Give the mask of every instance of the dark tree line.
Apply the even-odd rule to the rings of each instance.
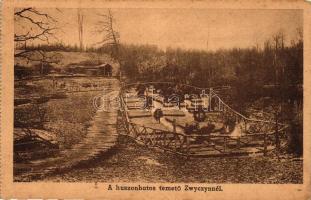
[[[291,87],[298,87],[302,85],[303,75],[303,43],[301,39],[293,42],[290,46],[285,46],[279,41],[274,42],[273,40],[267,41],[262,49],[256,47],[245,49],[236,48],[228,50],[219,50],[214,52],[210,52],[195,50],[167,49],[163,51],[154,46],[146,45],[134,46],[136,45],[120,45],[120,60],[127,78],[131,81],[167,81],[191,84],[200,87],[212,87],[228,85],[239,88],[240,98],[256,97],[261,88],[265,88],[278,89],[285,90]],[[293,96],[298,95],[286,92],[276,96],[283,96],[283,98],[289,98],[287,95]]]
[[[207,87],[230,86],[228,102],[231,105],[238,111],[246,115],[246,111],[248,107],[258,100],[268,98],[268,103],[266,103],[260,108],[267,107],[269,112],[273,113],[273,120],[280,122],[284,122],[291,125],[289,131],[289,146],[288,151],[302,154],[302,138],[303,134],[302,129],[303,82],[303,40],[301,30],[298,30],[298,36],[296,40],[291,41],[290,45],[285,45],[285,35],[281,32],[276,34],[264,43],[263,48],[258,48],[258,45],[251,48],[235,48],[226,50],[208,51],[175,49],[169,48],[164,51],[159,49],[155,46],[145,45],[120,45],[119,57],[122,68],[126,76],[126,81],[133,82],[164,81],[189,84],[200,87]],[[102,51],[109,51],[109,49],[102,49]]]

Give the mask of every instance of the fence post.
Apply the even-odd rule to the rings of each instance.
[[[224,136],[224,152],[226,152],[227,146],[227,138],[228,137]]]
[[[211,112],[212,108],[212,104],[211,106],[212,100],[211,101],[212,94],[212,88],[209,88],[209,111]]]
[[[124,120],[123,124],[124,122],[126,126],[126,129],[127,135],[130,135],[130,126],[126,119],[122,119]]]
[[[221,104],[219,96],[218,98],[218,110],[220,113],[221,109]]]
[[[172,125],[173,125],[174,140],[175,149],[177,149],[177,138],[179,138],[179,137],[176,133],[176,119],[173,119]]]
[[[209,146],[211,142],[210,137],[211,139],[211,134],[208,134],[207,138],[206,142],[207,140],[207,142]]]
[[[186,154],[187,160],[190,159],[190,137],[189,136],[185,136],[186,138]]]
[[[265,130],[264,132],[264,156],[268,155],[267,154],[267,135]]]
[[[164,149],[166,148],[166,144],[167,144],[166,140],[167,136],[166,138],[166,133],[164,132],[161,133],[164,134],[162,140],[162,145]],[[166,150],[163,151],[166,152]]]
[[[173,132],[176,133],[176,119],[174,117],[173,122]]]
[[[275,143],[276,147],[277,153],[279,152],[280,144],[279,136],[278,125],[278,116],[276,117],[275,132],[275,141],[276,145]]]
[[[140,135],[142,139],[143,140],[146,147],[148,147],[148,145],[150,142],[152,147],[152,143],[150,138],[145,136],[147,135],[146,134],[142,134],[144,132],[145,133],[146,131],[145,132],[145,127],[146,126],[142,125],[142,130],[140,132]],[[136,132],[136,135],[138,135],[139,133]]]

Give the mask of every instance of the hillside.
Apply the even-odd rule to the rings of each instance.
[[[56,71],[61,71],[59,72],[65,71],[70,65],[75,64],[82,66],[82,67],[87,65],[90,66],[95,66],[97,65],[106,63],[111,65],[112,67],[112,74],[113,76],[117,74],[118,74],[119,68],[119,64],[107,54],[102,54],[90,52],[72,52],[56,51],[46,52],[46,57],[51,58],[58,61],[57,63],[53,63],[50,65],[54,67]],[[33,68],[37,66],[42,64],[38,61],[29,61],[28,59],[21,57],[15,57],[15,61],[14,65],[29,68]],[[33,54],[29,55],[32,60],[37,60],[42,58],[42,56],[38,53],[31,53]]]

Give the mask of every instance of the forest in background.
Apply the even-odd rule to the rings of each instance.
[[[258,44],[251,48],[244,48],[222,49],[214,51],[195,50],[191,50],[169,47],[165,50],[160,49],[155,45],[146,45],[118,44],[118,52],[115,52],[114,46],[108,45],[97,48],[93,47],[86,48],[82,50],[79,46],[66,45],[61,43],[38,45],[36,46],[28,45],[26,50],[43,50],[47,52],[52,51],[79,52],[83,51],[88,52],[95,52],[105,54],[109,54],[115,59],[119,61],[121,65],[123,73],[128,81],[169,81],[194,85],[198,87],[212,87],[228,85],[233,86],[238,86],[247,85],[248,88],[261,87],[265,85],[287,85],[293,86],[302,85],[303,77],[303,46],[302,33],[298,29],[297,33],[298,35],[297,40],[291,41],[290,45],[285,46],[285,37],[283,33],[278,33],[269,40],[266,41],[261,49]]]
[[[164,81],[177,83],[189,84],[194,86],[206,88],[211,87],[229,86],[230,90],[228,90],[223,94],[229,97],[226,100],[234,109],[250,118],[249,108],[257,108],[262,112],[270,113],[266,120],[280,121],[291,125],[288,150],[300,154],[302,153],[302,149],[303,133],[302,129],[303,125],[302,115],[303,111],[303,33],[301,29],[297,29],[297,36],[295,40],[290,41],[286,41],[286,35],[281,31],[275,34],[263,44],[256,44],[252,47],[248,48],[244,48],[222,49],[214,51],[194,50],[168,48],[164,51],[153,45],[129,45],[119,44],[117,49],[113,46],[103,47],[96,50],[103,53],[110,53],[112,57],[120,61],[121,70],[125,75],[125,81],[132,82]]]
[[[55,181],[124,181],[196,182],[263,183],[303,183],[303,38],[302,29],[297,29],[296,39],[290,40],[290,24],[284,23],[285,29],[273,34],[269,29],[261,29],[272,35],[264,42],[256,43],[256,38],[247,38],[253,40],[253,45],[246,48],[239,48],[240,43],[234,48],[214,50],[208,48],[208,43],[214,41],[205,36],[199,39],[204,45],[207,41],[206,49],[162,48],[156,45],[144,44],[140,38],[133,43],[125,43],[124,35],[134,33],[123,32],[114,24],[119,22],[110,9],[103,9],[91,24],[88,19],[88,13],[96,14],[90,9],[86,10],[78,9],[70,14],[76,14],[70,24],[77,28],[65,31],[61,25],[64,20],[56,16],[60,13],[67,13],[67,9],[38,9],[30,8],[15,8],[14,13],[15,28],[14,37],[14,79],[14,181],[50,180]],[[64,154],[67,161],[83,160],[79,153],[91,148],[95,145],[80,146],[90,134],[89,129],[93,123],[92,119],[98,119],[95,114],[94,99],[103,94],[113,81],[119,82],[118,77],[122,84],[137,82],[164,81],[173,83],[153,85],[165,99],[167,95],[174,93],[178,95],[196,94],[202,90],[187,89],[179,84],[182,83],[205,88],[226,86],[224,90],[214,90],[227,105],[248,118],[275,122],[276,126],[271,127],[278,131],[279,123],[289,125],[281,139],[286,138],[286,145],[280,145],[280,132],[276,131],[271,141],[276,148],[270,151],[267,157],[255,156],[211,157],[204,159],[181,160],[178,156],[155,151],[120,138],[117,148],[110,151],[113,155],[108,157],[92,155],[83,167],[73,167],[61,174],[60,169],[52,164],[57,176],[46,177],[47,170],[36,173],[31,163],[57,158]],[[115,69],[112,77],[100,76],[96,74],[90,74],[70,69],[91,69],[96,71],[96,66],[109,63]],[[93,41],[98,43],[90,44],[90,38],[85,31],[90,26],[101,37],[101,41]],[[74,42],[67,41],[64,36],[74,37],[75,33],[79,35]],[[65,152],[71,149],[77,152],[77,157],[69,156]],[[247,40],[241,33],[231,38]],[[213,116],[223,113],[207,113]],[[184,26],[194,33],[195,29]],[[146,29],[144,34],[151,34]],[[249,32],[255,31],[248,27]],[[98,137],[94,137],[98,144]],[[62,168],[66,164],[60,163]],[[74,149],[77,144],[80,148]],[[239,29],[241,24],[236,24]],[[133,31],[138,27],[133,26]],[[263,140],[265,134],[261,134]],[[102,173],[111,171],[114,173]],[[66,35],[56,33],[62,32]],[[177,30],[174,34],[179,34]],[[254,142],[251,138],[250,143]]]
[[[168,48],[163,50],[154,45],[140,45],[124,44],[120,43],[112,45],[105,45],[98,48],[92,47],[82,49],[78,46],[65,45],[61,43],[55,44],[47,44],[34,46],[28,45],[26,50],[43,50],[46,52],[52,51],[79,52],[83,51],[90,52],[95,52],[103,55],[108,54],[120,64],[122,75],[126,82],[137,82],[160,81],[188,84],[200,87],[209,87],[230,86],[232,89],[230,93],[232,102],[237,104],[235,107],[242,113],[247,102],[253,102],[259,98],[268,96],[283,102],[302,104],[303,64],[303,43],[302,30],[297,30],[297,39],[290,41],[290,45],[285,45],[286,36],[281,32],[277,33],[264,43],[260,49],[258,44],[251,48],[244,48],[222,49],[215,51],[191,50],[176,48]]]
[[[226,102],[243,115],[247,115],[247,109],[257,102],[264,101],[258,108],[265,111],[275,113],[274,119],[293,124],[294,130],[291,132],[299,132],[300,142],[302,141],[302,132],[296,129],[302,129],[303,81],[303,30],[297,28],[296,39],[288,41],[285,32],[281,30],[273,35],[262,44],[254,43],[254,47],[244,48],[221,49],[212,51],[207,49],[203,50],[173,48],[169,47],[165,50],[159,48],[155,45],[144,45],[124,44],[119,41],[120,35],[114,26],[115,19],[109,8],[107,14],[98,16],[103,21],[98,21],[97,33],[102,35],[103,39],[95,47],[87,47],[83,45],[83,22],[78,9],[79,44],[73,46],[60,43],[49,43],[48,38],[52,35],[53,28],[38,26],[42,33],[31,37],[27,34],[20,34],[15,36],[16,49],[15,56],[25,58],[32,61],[31,55],[36,52],[41,55],[41,72],[44,67],[59,61],[55,56],[51,56],[45,52],[95,52],[102,56],[109,54],[120,66],[120,77],[122,81],[129,82],[167,81],[177,83],[184,83],[199,87],[213,87],[228,86],[231,88],[226,92],[230,100]],[[27,12],[37,15],[38,11],[31,8],[26,8],[15,13],[16,19],[27,19],[23,14]],[[26,43],[34,38],[38,40],[48,41],[35,45]],[[31,22],[36,27],[41,22]],[[55,21],[50,17],[52,22]]]

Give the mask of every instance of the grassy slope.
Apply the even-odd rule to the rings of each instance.
[[[58,141],[62,148],[70,147],[72,145],[80,141],[86,134],[86,129],[90,121],[95,113],[95,109],[92,104],[92,99],[101,92],[87,92],[83,93],[73,93],[69,94],[67,98],[59,100],[51,101],[47,103],[47,112],[51,122],[46,123],[45,127],[58,137]]]
[[[59,81],[68,84],[73,82],[85,91],[87,92],[66,93],[66,98],[56,99],[52,99],[40,106],[46,110],[47,116],[47,122],[45,122],[44,127],[49,130],[54,134],[58,136],[58,142],[65,147],[75,143],[86,134],[86,129],[89,124],[89,122],[95,113],[95,109],[93,105],[93,99],[98,95],[102,94],[102,88],[109,85],[109,79],[101,78],[89,78],[85,77],[81,78],[64,78]],[[24,80],[21,85],[21,81],[18,87],[16,85],[15,98],[24,97],[22,98],[27,98],[31,96],[35,96],[46,95],[52,92],[50,88],[51,80],[43,79],[38,81]],[[85,83],[89,83],[90,81],[95,82],[98,84],[101,83],[101,87],[98,87],[98,91],[86,91],[89,89],[82,86]],[[27,115],[32,113],[27,112],[27,108],[32,106],[25,105],[23,111],[24,118],[27,118]],[[22,111],[19,107],[16,111]]]
[[[100,93],[99,91],[97,92],[72,93],[67,94],[67,98],[63,99],[52,100],[42,105],[43,107],[47,109],[47,114],[49,121],[44,126],[58,137],[58,141],[64,148],[79,141],[86,133],[86,128],[90,120],[94,114],[94,109],[92,103],[93,98]],[[59,51],[55,52],[47,52],[48,56],[56,55],[60,59],[59,63],[52,65],[56,68],[65,69],[69,64],[78,63],[85,61],[99,60],[102,63],[110,63],[113,67],[113,74],[117,74],[118,66],[116,62],[107,55],[100,55],[96,53],[80,52],[66,52]],[[15,90],[14,88],[15,98],[28,98],[31,96],[39,96],[49,94],[53,92],[52,87],[52,80],[46,79],[43,76],[43,79],[34,81],[35,80],[27,80],[15,82]],[[77,83],[81,86],[85,83],[93,82],[94,84],[95,79],[86,77],[78,80],[72,79],[67,79],[59,80],[59,82],[68,84],[73,81]],[[28,61],[26,58],[15,58],[15,64],[27,67],[32,67],[35,65],[39,64],[39,62]],[[33,58],[41,58],[36,53]],[[107,84],[104,80],[102,84]],[[79,109],[74,109],[75,107],[79,107]]]
[[[53,99],[39,106],[47,110],[47,121],[44,125],[44,128],[48,130],[53,136],[56,135],[58,143],[61,148],[67,148],[76,143],[84,137],[86,133],[86,129],[88,126],[91,119],[95,115],[95,110],[92,104],[92,101],[94,97],[102,93],[101,91],[89,91],[81,93],[67,93],[67,97],[63,99]],[[24,80],[15,82],[15,98],[19,98],[28,99],[33,96],[37,97],[38,96],[47,95],[53,93],[52,86],[52,80],[43,78],[39,80]],[[70,64],[97,59],[98,59],[103,63],[108,63],[112,64],[114,72],[115,73],[118,67],[116,63],[107,55],[100,55],[95,53],[79,52],[48,52],[49,56],[56,53],[60,55],[60,63],[54,65],[54,67],[63,69]],[[58,83],[65,83],[67,85],[75,81],[75,85],[79,85],[84,91],[89,89],[81,86],[86,83],[90,83],[90,82],[102,85],[106,85],[110,82],[104,78],[85,77],[83,78],[72,78],[58,79]],[[15,58],[15,64],[22,65],[28,67],[32,67],[39,63],[33,62],[29,62],[25,59],[19,58]],[[29,109],[28,113],[27,110],[32,105],[22,105],[23,109],[19,108],[15,111],[20,112],[27,118],[27,114],[31,114]]]
[[[66,68],[69,64],[75,63],[79,63],[85,61],[94,60],[98,60],[102,63],[108,63],[112,65],[113,67],[113,74],[116,74],[119,69],[119,67],[117,63],[108,55],[88,52],[71,52],[54,51],[46,53],[49,56],[56,55],[60,60],[60,62],[56,64],[53,64],[54,67],[62,69]],[[29,67],[30,67],[36,64],[40,64],[37,62],[29,62],[24,58],[15,58],[15,65],[17,64],[22,66]],[[36,57],[40,58],[38,54],[33,56]]]

